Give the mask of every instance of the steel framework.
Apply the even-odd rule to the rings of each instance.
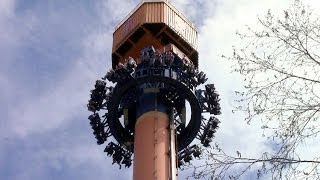
[[[205,73],[199,70],[190,62],[169,51],[162,53],[157,52],[152,46],[142,49],[140,59],[141,63],[137,65],[133,58],[128,58],[124,64],[120,63],[115,68],[110,70],[101,80],[97,80],[94,88],[91,92],[91,97],[87,106],[89,111],[94,113],[88,117],[96,138],[99,145],[104,143],[108,137],[113,136],[118,143],[110,142],[105,149],[108,155],[113,157],[114,163],[123,164],[127,167],[130,167],[134,146],[134,130],[137,117],[148,111],[156,109],[166,112],[171,115],[170,121],[174,123],[177,141],[178,156],[177,158],[179,167],[193,158],[190,156],[199,157],[201,153],[201,148],[197,145],[188,146],[197,137],[204,147],[208,147],[218,127],[219,121],[216,117],[212,116],[207,120],[203,113],[208,113],[212,115],[220,115],[219,96],[213,84],[209,84],[205,85],[205,89],[197,89],[199,85],[204,84],[207,80]],[[190,103],[191,113],[189,122],[186,121],[186,102]],[[149,99],[153,99],[155,96],[158,102],[158,107],[154,107],[154,103],[148,103]],[[107,86],[106,80],[114,84],[114,86]],[[99,112],[103,114],[102,119],[100,117]]]

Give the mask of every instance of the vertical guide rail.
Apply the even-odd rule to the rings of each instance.
[[[169,137],[170,144],[169,145],[169,149],[170,165],[169,180],[176,180],[177,178],[177,168],[176,164],[177,160],[176,153],[176,141],[175,132],[174,117],[173,108],[171,108],[169,116],[169,128],[170,132]]]
[[[157,152],[156,152],[158,141],[158,121],[159,123],[158,114],[158,109],[157,105],[158,105],[157,95],[155,92],[154,97],[154,116],[153,131],[154,149],[153,156],[154,154],[154,168],[153,172],[154,178],[156,180],[158,180],[157,163],[157,161],[159,157],[157,157]]]

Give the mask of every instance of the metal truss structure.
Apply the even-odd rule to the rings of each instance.
[[[205,89],[197,89],[200,85],[204,84],[207,80],[205,73],[199,70],[188,60],[180,57],[174,53],[169,51],[162,53],[158,52],[151,46],[142,50],[139,59],[128,58],[124,64],[119,63],[115,69],[111,69],[101,80],[97,80],[94,88],[91,92],[91,97],[88,103],[88,110],[94,113],[88,117],[96,138],[99,145],[107,141],[108,137],[113,136],[118,143],[111,142],[106,146],[105,151],[108,155],[113,157],[113,162],[126,167],[130,167],[131,163],[131,157],[133,153],[134,130],[137,117],[148,110],[157,109],[167,112],[170,116],[170,121],[174,122],[176,134],[178,156],[177,158],[179,167],[184,163],[188,163],[194,157],[199,157],[201,153],[201,148],[197,145],[189,146],[195,138],[199,139],[204,148],[209,147],[215,132],[218,127],[219,121],[214,115],[220,115],[219,96],[213,84],[204,85]],[[146,102],[145,96],[151,96],[161,102],[159,106]],[[186,103],[190,104],[190,120],[186,121]],[[206,113],[211,115],[209,119],[204,118]],[[114,86],[107,86],[106,81],[108,81]]]

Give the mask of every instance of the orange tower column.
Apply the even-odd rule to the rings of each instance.
[[[177,167],[189,162],[194,157],[200,157],[201,149],[196,145],[188,146],[197,137],[205,147],[209,147],[219,122],[214,116],[207,121],[201,113],[208,113],[216,115],[220,114],[219,97],[213,84],[206,84],[204,91],[196,88],[207,81],[206,75],[198,69],[197,32],[194,25],[180,12],[166,0],[148,0],[140,3],[116,28],[113,34],[112,59],[112,68],[102,79],[96,81],[95,88],[91,92],[88,109],[94,113],[88,117],[99,145],[104,143],[108,137],[113,136],[117,143],[109,142],[104,151],[113,158],[113,162],[120,166],[131,167],[133,156],[133,180],[176,180]],[[186,124],[186,102],[190,104],[191,113],[189,122]],[[97,111],[107,110],[102,120]],[[106,87],[106,79],[116,86]]]
[[[160,97],[159,99],[159,89],[155,88],[148,89],[147,87],[137,103],[138,118],[135,124],[134,141],[134,150],[133,173],[133,180],[176,180],[176,158],[175,137],[173,123],[170,123],[170,116],[166,113],[170,112],[169,107],[162,102]]]
[[[143,1],[117,26],[113,36],[112,59],[112,66],[114,71],[120,71],[119,69],[124,68],[130,59],[134,59],[138,65],[145,60],[141,55],[142,51],[147,52],[146,49],[151,47],[161,54],[167,52],[177,59],[179,59],[196,69],[198,66],[197,37],[197,32],[194,25],[181,13],[167,1],[153,0],[155,1]],[[177,172],[175,126],[169,122],[173,122],[168,109],[172,108],[170,105],[166,106],[164,102],[157,102],[162,99],[153,98],[157,95],[162,93],[152,87],[147,88],[145,93],[134,105],[131,110],[135,108],[136,113],[130,117],[132,123],[128,127],[134,127],[134,141],[133,180],[175,180]],[[176,81],[177,72],[173,72],[174,70],[167,68],[172,74],[161,75]],[[146,87],[140,87],[142,90],[148,86],[146,81]],[[143,57],[147,57],[146,53]],[[116,136],[120,138],[122,135]],[[132,143],[132,138],[129,142]]]
[[[135,127],[134,152],[135,152],[134,156],[133,179],[136,180],[168,180],[170,177],[170,142],[169,119],[168,115],[162,112],[150,111],[140,116],[137,121]]]

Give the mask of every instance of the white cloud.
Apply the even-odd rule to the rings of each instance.
[[[237,30],[242,31],[246,29],[245,25],[249,25],[250,27],[257,28],[257,16],[263,17],[269,8],[275,15],[282,15],[284,10],[288,8],[293,1],[278,1],[274,0],[266,1],[242,0],[237,2],[230,0],[216,1],[217,6],[215,14],[204,20],[203,26],[199,27],[200,37],[199,42],[200,68],[207,73],[209,80],[216,84],[217,91],[221,94],[222,114],[219,118],[221,122],[220,128],[217,133],[216,141],[220,142],[225,151],[232,155],[236,155],[236,150],[239,150],[243,156],[252,157],[260,157],[261,153],[267,151],[271,152],[273,147],[268,144],[266,139],[262,137],[261,125],[259,121],[254,122],[250,126],[245,123],[242,115],[238,113],[232,115],[231,111],[234,99],[233,91],[237,90],[242,88],[242,78],[235,74],[231,74],[230,62],[220,57],[222,55],[232,56],[232,46],[234,45],[239,47],[243,46],[235,34]],[[305,156],[307,153],[300,149],[300,156],[313,158],[313,155]],[[309,1],[314,8],[318,1]],[[308,143],[313,146],[313,148],[319,150],[312,143]]]
[[[98,9],[99,23],[101,19],[101,24],[96,27],[90,26],[90,24],[85,25],[88,30],[86,35],[75,41],[82,44],[80,54],[70,56],[77,59],[69,60],[60,59],[63,61],[74,61],[73,65],[67,71],[64,76],[58,79],[47,87],[41,87],[45,90],[38,94],[27,93],[23,92],[24,96],[15,103],[8,104],[8,119],[5,123],[5,132],[14,134],[23,137],[33,133],[43,133],[56,128],[68,122],[73,120],[73,118],[79,111],[86,112],[86,104],[89,97],[89,90],[93,88],[95,80],[104,75],[111,62],[112,31],[115,24],[111,24],[114,19],[119,19],[118,15],[126,13],[117,9],[111,9],[109,5],[102,8],[97,6]],[[3,42],[7,42],[16,37],[21,32],[18,28],[19,24],[10,24],[13,28],[12,33],[7,35]],[[11,63],[10,61],[14,58],[15,54],[19,53],[19,49],[12,46],[11,51],[6,59],[5,65]],[[43,22],[36,19],[31,11],[27,17],[24,17],[24,21],[31,22],[32,18],[36,23],[37,29]],[[14,84],[9,84],[4,91],[8,92],[14,89],[21,91],[22,86],[11,80]],[[42,39],[35,35],[30,34],[33,42],[35,46],[42,44]],[[120,3],[113,0],[111,3],[120,8],[127,9],[127,2]],[[11,79],[7,74],[3,74],[0,79],[4,84]],[[48,51],[36,46],[43,53],[48,53]],[[57,56],[66,57],[60,54],[51,54],[47,56]],[[16,42],[18,46],[24,42],[20,40]],[[32,28],[32,23],[27,23],[28,27]],[[108,20],[108,24],[104,24],[103,20]],[[45,41],[55,41],[50,38]],[[73,22],[64,22],[68,24]],[[63,31],[66,29],[60,29]],[[17,16],[16,18],[21,18]]]
[[[1,86],[0,90],[1,108],[0,112],[4,119],[1,123],[1,141],[8,141],[12,143],[11,148],[20,147],[19,141],[41,144],[41,147],[26,146],[26,149],[14,149],[14,153],[26,153],[18,159],[11,157],[7,157],[8,146],[1,147],[0,156],[1,162],[13,162],[6,167],[6,172],[0,171],[0,179],[43,179],[50,176],[50,171],[62,169],[62,173],[69,174],[75,174],[89,173],[79,179],[87,179],[91,177],[95,179],[115,178],[124,180],[131,176],[131,171],[127,170],[118,171],[118,166],[111,166],[112,158],[107,157],[102,148],[92,144],[86,146],[84,140],[76,144],[62,143],[54,147],[50,146],[57,138],[56,131],[61,128],[70,127],[68,136],[60,137],[59,141],[63,142],[67,139],[79,139],[79,136],[74,134],[73,123],[85,124],[90,128],[87,119],[89,113],[86,109],[86,104],[96,79],[103,76],[107,69],[111,67],[111,56],[112,34],[116,20],[121,19],[127,12],[105,6],[98,6],[99,2],[93,7],[96,14],[91,16],[92,9],[85,7],[86,11],[82,11],[83,4],[76,4],[71,8],[65,8],[76,12],[61,10],[57,12],[54,6],[44,3],[42,7],[37,4],[28,8],[28,13],[15,12],[15,4],[9,4],[10,1],[1,1],[0,14],[0,37],[1,63],[0,80]],[[73,62],[65,68],[65,72],[56,73],[54,78],[36,76],[31,79],[37,87],[31,87],[30,83],[20,80],[21,72],[14,71],[17,56],[24,61],[33,61],[23,56],[26,52],[21,52],[21,47],[26,48],[31,47],[47,58],[53,58],[63,62]],[[65,172],[87,164],[87,169],[81,172]],[[114,2],[119,8],[126,9],[126,3],[122,1]],[[52,45],[65,46],[70,51],[57,52],[58,47]],[[45,136],[50,138],[34,142],[34,136]],[[47,86],[40,87],[38,81],[44,78],[51,83],[41,83]],[[24,162],[32,160],[33,165],[23,168]],[[89,138],[94,142],[94,137],[91,133],[83,132]],[[40,71],[39,69],[26,69],[25,72]],[[61,162],[66,162],[67,169],[63,169]],[[34,29],[39,30],[42,34],[32,33]],[[45,8],[50,9],[50,16],[46,13]],[[55,37],[62,37],[57,44]],[[46,49],[43,45],[53,44]],[[15,175],[9,174],[13,171],[17,172]],[[77,31],[76,27],[85,28]],[[12,163],[23,163],[13,166]],[[10,9],[5,13],[4,8]],[[33,88],[35,92],[28,91]],[[36,67],[36,63],[30,67]],[[72,13],[77,14],[74,18]],[[80,113],[82,118],[78,119]],[[48,62],[46,58],[42,60]]]
[[[118,0],[104,0],[106,1],[102,1],[102,3],[98,3],[99,7],[98,8],[100,11],[102,19],[102,23],[108,25],[112,24],[112,26],[115,27],[110,29],[113,30],[118,24],[122,20],[134,9],[137,4],[138,6],[138,1],[136,0],[135,1],[125,0],[120,1]]]
[[[95,80],[101,72],[100,76],[104,73],[106,62],[101,60],[104,60],[105,50],[100,46],[107,47],[106,43],[110,42],[110,38],[104,34],[96,34],[85,40],[85,44],[91,43],[90,48],[92,49],[84,49],[85,53],[80,57],[72,68],[68,69],[70,72],[66,74],[64,78],[55,83],[52,87],[48,89],[40,95],[34,96],[24,97],[18,104],[14,104],[14,107],[10,107],[9,116],[9,125],[8,130],[12,129],[14,133],[20,136],[25,136],[31,133],[38,132],[44,132],[56,128],[70,120],[80,111],[86,111],[85,105],[89,95],[89,91],[93,86]],[[87,44],[84,48],[88,48]]]
[[[2,19],[10,17],[12,17],[14,8],[15,2],[14,0],[2,0],[0,3],[0,24],[2,21]]]
[[[257,14],[263,15],[267,12],[268,8],[272,8],[275,11],[283,9],[289,5],[288,1],[281,1],[281,4],[277,1],[239,1],[235,4],[234,1],[218,1],[218,7],[215,15],[205,20],[203,26],[199,28],[200,34],[199,44],[200,64],[200,68],[208,74],[209,82],[211,81],[215,83],[217,88],[221,95],[223,106],[223,114],[220,119],[222,119],[222,128],[218,131],[221,136],[221,141],[224,141],[224,136],[230,136],[230,140],[238,134],[241,134],[243,137],[237,145],[245,146],[250,149],[249,145],[245,145],[248,139],[253,140],[257,139],[256,136],[261,136],[257,130],[258,126],[250,126],[246,125],[241,116],[232,114],[231,111],[234,99],[234,91],[237,90],[242,89],[242,79],[235,74],[231,74],[231,63],[221,57],[221,55],[232,56],[232,45],[239,45],[239,41],[235,34],[237,30],[243,30],[246,24],[253,26],[256,26]],[[259,140],[261,144],[264,141]],[[227,134],[222,134],[223,132]]]

